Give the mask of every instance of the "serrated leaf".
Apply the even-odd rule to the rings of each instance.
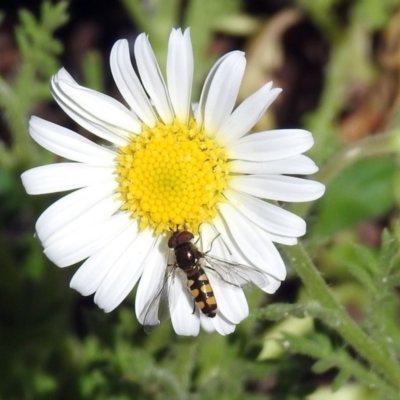
[[[399,272],[390,276],[390,282],[388,282],[388,283],[391,288],[395,288],[396,286],[400,286],[400,272]]]
[[[378,270],[378,268],[377,264],[378,258],[375,250],[365,246],[365,245],[360,244],[356,243],[352,245],[354,246],[355,253],[359,262],[358,264],[363,265],[364,269],[369,271],[371,274],[375,274]]]
[[[388,18],[392,15],[393,9],[398,3],[394,0],[381,0],[378,2],[374,0],[365,0],[361,1],[355,2],[355,6],[353,11],[353,15],[355,19],[363,21],[363,24],[371,29],[376,30],[383,27],[387,24]]]
[[[41,17],[43,26],[50,30],[54,30],[61,25],[65,24],[68,21],[69,17],[67,13],[68,5],[68,1],[61,1],[53,5],[50,1],[46,1],[42,3],[41,13]]]
[[[386,230],[383,233],[383,237],[381,250],[379,260],[379,268],[385,275],[389,274],[393,266],[393,264],[396,260],[396,256],[399,251],[399,243],[396,237],[395,237]]]
[[[25,28],[32,31],[36,29],[37,29],[37,25],[33,15],[27,10],[25,9],[21,9],[19,12],[19,17],[21,21]]]
[[[20,27],[15,30],[15,38],[17,42],[19,48],[22,53],[25,53],[29,47],[28,41],[26,36]]]
[[[373,292],[376,290],[376,282],[366,270],[364,266],[362,265],[357,264],[357,263],[350,262],[346,264],[346,266],[349,272],[363,285],[370,291]]]
[[[332,383],[331,386],[333,392],[336,392],[344,386],[346,382],[350,379],[351,375],[348,371],[343,370],[339,370],[338,374],[337,374]]]
[[[318,374],[321,374],[335,367],[336,367],[336,362],[335,364],[334,360],[327,358],[329,359],[325,359],[319,360],[313,364],[312,369],[312,371]]]
[[[331,353],[331,346],[329,338],[319,334],[315,334],[311,336],[307,337],[302,336],[298,336],[291,333],[284,332],[283,336],[288,345],[287,347],[292,351],[298,352],[309,356],[313,358],[318,358],[322,359],[326,357]]]

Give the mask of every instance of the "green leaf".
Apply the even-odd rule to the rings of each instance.
[[[312,371],[318,374],[321,374],[335,367],[336,365],[335,361],[331,359],[327,358],[329,359],[323,359],[318,361],[314,363],[312,367]]]
[[[366,246],[361,244],[355,243],[353,245],[357,259],[357,263],[365,269],[367,273],[368,273],[372,276],[376,276],[379,272],[378,263],[378,255],[375,249],[372,249]]]
[[[300,336],[292,333],[284,332],[283,337],[288,343],[288,348],[292,351],[298,352],[302,354],[307,355],[313,358],[322,359],[326,357],[331,354],[332,350],[331,344],[329,338],[320,334],[310,334],[306,337],[307,336]]]
[[[389,18],[391,17],[394,10],[398,5],[398,0],[382,0],[378,1],[374,0],[364,0],[355,2],[355,6],[353,12],[353,16],[356,20],[364,22],[363,24],[373,29],[378,29],[384,27],[387,23]]]
[[[350,372],[345,370],[340,370],[336,377],[334,379],[331,386],[333,392],[335,392],[339,390],[340,388],[344,386],[344,384],[348,381],[351,376]]]
[[[400,272],[394,273],[396,274],[391,275],[390,280],[390,284],[393,288],[399,286],[400,286]]]
[[[379,260],[379,270],[383,272],[381,273],[386,276],[391,272],[393,268],[398,268],[399,265],[397,257],[399,250],[399,243],[396,237],[385,230],[383,233],[382,247]]]
[[[325,195],[320,201],[319,214],[318,218],[314,225],[312,233],[315,236],[327,237],[341,230],[351,227],[360,222],[382,215],[392,207],[395,201],[394,188],[394,176],[396,167],[393,159],[384,158],[380,159],[367,159],[358,162],[347,169],[333,180],[328,186]]]
[[[347,262],[346,266],[349,272],[363,285],[371,292],[373,292],[376,290],[376,286],[374,278],[368,273],[364,265],[361,265],[357,263],[351,262]]]

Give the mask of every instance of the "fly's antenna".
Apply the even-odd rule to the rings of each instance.
[[[198,237],[194,243],[196,246],[197,244],[201,238],[200,229],[203,223],[202,221],[198,226],[197,233],[198,231]]]
[[[216,236],[215,236],[210,245],[210,249],[204,254],[208,254],[211,251],[213,243],[218,237],[222,237],[219,239],[221,240],[223,245],[227,251],[230,256],[234,259],[236,259],[235,258],[229,247],[226,243],[221,233],[217,232]]]
[[[218,232],[217,234],[212,241],[210,245],[210,250],[208,251],[211,251],[213,244],[217,238],[221,236],[222,235]]]
[[[202,254],[204,254],[206,255],[211,252],[213,245],[217,238],[221,237],[222,242],[224,247],[227,249],[228,253],[232,256],[232,254],[229,248],[222,237],[220,231],[219,233],[213,225],[213,230],[214,230],[216,235],[215,236],[212,240],[209,246],[209,249]],[[200,232],[200,227],[202,223],[199,226],[199,237],[196,241],[196,244],[201,237]]]
[[[209,250],[204,253],[207,254],[212,250],[212,248],[213,244],[217,238],[221,236],[222,235],[218,232],[216,236],[213,239],[210,244],[210,246]],[[225,242],[224,245],[226,246]]]

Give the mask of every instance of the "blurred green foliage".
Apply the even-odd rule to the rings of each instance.
[[[53,5],[49,2],[42,3],[40,19],[36,19],[28,10],[20,10],[20,24],[15,31],[15,36],[20,53],[21,61],[20,66],[11,84],[0,77],[0,105],[12,135],[12,144],[7,148],[0,142],[0,166],[7,170],[26,168],[38,161],[38,153],[37,146],[33,146],[31,140],[26,135],[27,124],[28,118],[34,105],[51,97],[48,85],[49,79],[59,67],[57,56],[62,52],[62,44],[53,35],[54,31],[68,21],[67,3],[63,2]]]
[[[290,298],[269,297],[267,307],[263,294],[255,291],[248,294],[250,309],[260,308],[254,315],[260,319],[249,318],[229,337],[203,333],[197,338],[178,338],[167,323],[147,337],[135,318],[132,297],[110,315],[93,307],[92,299],[84,299],[67,287],[74,269],[58,270],[44,258],[41,248],[32,235],[36,218],[55,197],[28,198],[20,185],[19,174],[28,167],[55,161],[54,156],[42,150],[30,140],[27,130],[29,116],[38,104],[51,98],[47,82],[60,66],[59,57],[64,49],[54,33],[68,21],[67,3],[44,1],[38,17],[22,9],[15,36],[20,55],[20,64],[11,79],[0,78],[0,105],[3,119],[10,133],[10,143],[0,142],[0,258],[1,262],[0,303],[0,399],[15,400],[48,399],[193,399],[209,400],[259,399],[284,400],[297,399],[330,399],[326,386],[331,384],[343,400],[396,399],[399,393],[374,365],[360,358],[356,351],[335,331],[340,321],[335,313],[325,309],[305,291],[293,272],[294,261],[288,255],[287,264],[291,272],[289,281],[282,286],[294,284]],[[386,26],[399,4],[397,0],[356,0],[346,5],[349,17],[344,23],[335,10],[344,3],[337,0],[316,1],[296,0],[293,5],[319,28],[330,49],[323,90],[318,106],[304,118],[304,126],[314,133],[316,144],[309,154],[322,166],[318,177],[327,184],[326,196],[313,208],[309,205],[294,207],[308,219],[311,228],[303,243],[329,282],[336,297],[355,313],[354,318],[389,360],[397,363],[400,358],[400,332],[398,295],[396,291],[400,284],[398,206],[398,152],[398,123],[394,114],[388,143],[380,147],[378,142],[387,136],[368,137],[355,145],[344,146],[338,135],[338,120],[349,85],[374,83],[379,75],[370,50],[373,33]],[[182,2],[160,0],[149,2],[121,0],[135,25],[150,34],[151,42],[162,65],[166,55],[166,38],[172,25],[191,26],[196,69],[194,97],[198,96],[202,80],[213,61],[213,56],[205,56],[210,39],[217,27],[230,33],[238,29],[237,21],[244,21],[239,1],[190,0],[182,13]],[[86,85],[104,91],[105,74],[98,52],[86,54],[82,75]],[[363,242],[357,234],[357,224],[380,218],[388,228],[379,246]],[[268,21],[258,19],[249,29],[249,42]]]
[[[330,184],[319,205],[319,219],[314,223],[313,234],[322,237],[328,237],[344,229],[347,229],[363,221],[378,217],[390,211],[395,206],[395,192],[394,194],[396,165],[393,158],[379,158],[377,159],[366,159],[358,162],[345,170],[345,172],[337,176]]]

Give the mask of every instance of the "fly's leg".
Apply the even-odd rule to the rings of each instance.
[[[197,302],[193,301],[193,309],[192,313],[194,316],[195,313],[196,303]]]

